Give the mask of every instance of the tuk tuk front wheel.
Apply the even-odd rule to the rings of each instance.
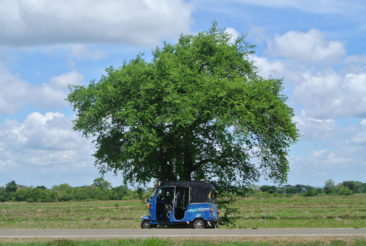
[[[201,229],[205,228],[205,221],[203,219],[197,218],[199,219],[195,219],[193,223],[193,228],[196,229]]]
[[[143,220],[141,223],[141,228],[143,229],[147,229],[151,228],[151,225],[149,220]]]

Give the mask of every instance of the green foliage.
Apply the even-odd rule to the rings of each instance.
[[[125,186],[117,186],[119,187],[115,187],[111,189],[111,195],[112,193],[111,198],[113,200],[120,200],[128,194],[128,188]]]
[[[326,181],[323,189],[324,191],[324,193],[328,194],[333,193],[335,192],[335,188],[336,188],[334,181],[331,179],[330,179]]]
[[[109,182],[105,180],[101,177],[96,179],[95,179],[93,183],[93,186],[102,190],[110,190],[112,186],[111,185]]]
[[[142,200],[146,200],[144,198],[145,190],[143,188],[139,187],[138,187],[136,191],[137,194],[139,199]]]
[[[277,188],[276,186],[272,186],[264,185],[260,187],[260,190],[263,192],[267,192],[271,194],[276,192]]]
[[[139,196],[139,192],[130,190],[125,186],[120,186],[112,188],[110,183],[102,178],[99,178],[94,180],[93,184],[89,186],[73,187],[67,184],[64,184],[53,186],[52,189],[48,189],[44,186],[31,187],[21,186],[17,185],[17,189],[11,188],[7,188],[12,192],[8,192],[6,188],[0,186],[0,202],[9,201],[26,201],[30,203],[37,202],[44,202],[67,201],[73,200],[77,201],[90,200],[120,200],[126,198],[135,198]],[[11,181],[6,187],[14,187],[15,181]],[[142,192],[145,191],[141,188]]]
[[[253,47],[246,42],[244,37],[239,37],[234,44],[230,42],[230,35],[217,28],[215,23],[209,31],[191,35],[182,35],[176,44],[165,44],[153,52],[152,62],[147,62],[140,56],[123,64],[120,69],[108,68],[105,75],[97,82],[93,81],[87,86],[72,86],[68,99],[77,115],[73,128],[96,140],[96,162],[102,172],[107,170],[122,171],[126,182],[147,182],[153,179],[164,181],[169,180],[195,180],[215,178],[227,183],[246,184],[257,180],[262,173],[275,181],[282,182],[286,180],[289,168],[287,158],[288,147],[298,138],[298,132],[292,118],[294,114],[292,109],[286,105],[286,98],[282,93],[282,80],[264,79],[257,75],[256,69],[248,59],[248,55],[253,53]],[[253,151],[259,163],[257,167],[252,160]]]
[[[360,193],[362,189],[362,187],[363,187],[361,182],[357,181],[344,181],[338,185],[340,187],[338,188],[346,187],[354,193]]]
[[[15,181],[14,180],[6,184],[5,189],[5,190],[7,193],[16,192],[17,188],[17,185]]]
[[[314,188],[310,188],[312,189],[308,189],[304,194],[304,196],[314,196],[318,195],[318,190]]]
[[[39,202],[73,201],[100,200],[115,200],[138,199],[145,203],[147,197],[151,195],[153,191],[152,187],[147,189],[140,187],[134,190],[129,189],[124,185],[112,187],[110,183],[101,178],[97,178],[90,186],[72,187],[67,184],[54,185],[50,190],[44,186],[30,187],[18,185],[15,192],[7,192],[5,187],[0,187],[0,202],[11,201],[26,201],[30,203]],[[327,181],[324,188],[318,188],[307,185],[286,185],[277,187],[275,186],[264,185],[259,187],[239,187],[223,182],[213,182],[219,194],[218,201],[219,206],[222,211],[223,222],[227,225],[235,221],[236,215],[236,209],[230,205],[235,203],[238,198],[249,197],[251,196],[260,198],[279,197],[288,197],[296,194],[300,194],[305,197],[316,196],[321,194],[338,195],[349,195],[357,193],[348,187],[352,187],[360,193],[366,193],[366,184],[358,181],[348,181],[342,182],[337,185],[332,182]]]
[[[349,189],[350,188],[343,186],[345,187],[341,187],[338,192],[339,195],[352,195],[353,193],[353,191]]]
[[[68,201],[73,199],[73,193],[72,195],[73,189],[73,188],[67,184],[61,184],[59,185],[53,186],[52,190],[53,189],[57,193],[58,201]]]
[[[7,194],[5,188],[1,187],[0,188],[0,202],[3,202],[7,200]]]

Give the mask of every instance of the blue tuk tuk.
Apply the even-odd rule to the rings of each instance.
[[[191,226],[194,228],[213,228],[218,227],[219,218],[218,214],[219,214],[216,202],[216,190],[213,185],[205,181],[179,181],[175,182],[163,182],[157,187],[155,189],[152,195],[148,200],[147,206],[149,210],[149,214],[141,218],[141,228],[150,228],[158,226],[167,226],[184,225]]]

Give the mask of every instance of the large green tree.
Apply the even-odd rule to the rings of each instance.
[[[118,69],[108,68],[105,75],[97,82],[93,81],[87,86],[73,86],[67,99],[78,114],[73,127],[94,140],[96,147],[96,164],[103,170],[122,171],[125,182],[146,182],[152,179],[167,180],[215,179],[221,182],[241,185],[258,179],[261,174],[275,181],[282,182],[286,180],[289,167],[287,158],[288,148],[298,138],[298,132],[292,119],[293,111],[286,103],[286,98],[282,93],[282,81],[277,79],[264,79],[257,74],[255,67],[249,59],[249,55],[253,53],[253,47],[247,43],[243,35],[233,42],[230,35],[219,29],[214,24],[210,30],[193,35],[182,35],[176,44],[165,43],[161,48],[155,48],[152,61],[145,61],[141,55],[130,61],[125,63]]]

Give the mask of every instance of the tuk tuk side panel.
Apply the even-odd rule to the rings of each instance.
[[[154,197],[151,197],[149,200],[148,204],[150,204],[149,213],[151,217],[151,221],[153,222],[157,221],[156,214],[156,199],[158,198]]]
[[[217,206],[215,204],[203,203],[195,204],[190,204],[187,208],[184,219],[184,221],[188,221],[192,222],[193,220],[197,218],[201,218],[207,221],[218,220],[217,210]]]

